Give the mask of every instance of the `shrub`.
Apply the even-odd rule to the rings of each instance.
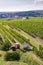
[[[39,45],[39,50],[41,50],[42,52],[43,48],[42,45]]]
[[[33,52],[36,54],[38,54],[38,49],[35,47],[33,47]]]
[[[11,45],[8,41],[4,43],[2,47],[2,50],[7,51],[10,49]]]
[[[19,61],[20,59],[20,53],[19,53],[15,51],[16,52],[7,52],[5,56],[5,60],[8,61],[12,61],[16,60]]]

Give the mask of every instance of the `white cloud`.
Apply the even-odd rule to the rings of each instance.
[[[3,1],[1,0],[0,3],[0,11],[22,11],[35,10],[43,10],[43,0],[21,0],[23,1],[19,0],[12,0],[14,1],[11,0],[11,3],[10,0],[6,0],[8,1],[4,0]]]
[[[43,0],[35,0],[35,2],[42,2]]]
[[[39,4],[43,5],[43,0],[34,0],[34,3],[38,5]]]

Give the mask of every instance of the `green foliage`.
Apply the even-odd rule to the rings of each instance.
[[[0,39],[0,45],[4,44],[3,43]]]
[[[3,45],[2,48],[2,50],[7,51],[9,50],[11,46],[10,42],[6,41]]]
[[[10,28],[8,30],[7,28],[2,26],[3,28],[2,29],[6,30],[8,32],[7,35],[9,33],[14,37],[21,43],[26,42],[30,44],[30,43],[29,39],[27,39],[15,31]],[[9,34],[8,36],[11,38],[11,36]],[[13,39],[12,40],[13,42]]]
[[[43,47],[40,45],[39,44],[39,48],[38,55],[41,56],[39,57],[43,59]]]
[[[5,58],[6,61],[12,61],[16,60],[19,61],[20,59],[20,52],[19,54],[16,50],[15,52],[10,52],[6,53]]]
[[[42,45],[39,45],[39,50],[42,51],[43,51],[43,49]]]
[[[33,52],[42,59],[43,59],[43,49],[42,45],[39,45],[39,50],[35,47],[33,47]]]
[[[0,43],[0,51],[2,49],[2,45]]]
[[[31,57],[32,56],[27,53],[23,53],[25,54],[22,54],[21,59],[21,61],[28,64],[29,65],[29,64],[32,65],[39,65],[37,61],[36,61]]]
[[[35,47],[33,47],[33,52],[36,54],[38,54],[38,49]]]
[[[30,34],[31,33],[33,33],[41,37],[42,39],[43,37],[43,17],[41,18],[42,17],[38,18],[40,17],[36,18],[38,17],[34,18],[30,18],[27,20],[15,19],[17,20],[11,20],[11,23],[10,21],[6,21],[8,24],[14,28],[14,27],[19,28]]]
[[[4,39],[7,39],[7,38],[10,39],[12,42],[15,41],[14,38],[16,38],[20,43],[23,43],[24,41],[30,44],[29,39],[26,39],[26,38],[19,34],[20,34],[12,30],[12,29],[9,28],[6,28],[7,23],[10,27],[14,28],[15,27],[17,30],[19,28],[23,30],[29,34],[33,33],[33,34],[35,34],[41,37],[40,38],[43,38],[43,18],[29,18],[29,20],[16,19],[16,20],[6,20],[6,19],[5,20],[3,19],[3,20],[1,20],[2,25],[0,24],[0,32],[4,38]],[[20,55],[19,54],[20,52],[19,53],[16,51],[12,53],[12,52],[8,52],[8,53],[6,53],[6,55],[5,55],[5,60],[7,60],[7,61],[18,60],[20,59]],[[33,59],[29,58],[31,56],[31,54],[27,56],[27,52],[26,55],[24,55],[22,56],[22,62],[27,63],[29,65],[30,64],[30,65],[40,65],[36,62],[36,60],[33,60]],[[34,51],[34,53],[38,56],[43,59],[43,47],[42,46],[39,46],[39,50],[38,51],[36,47],[33,47],[33,51]],[[10,42],[7,42],[7,41],[5,43],[2,43],[0,42],[1,45],[0,45],[0,48],[2,48],[3,50],[8,51],[10,48],[11,46]],[[3,25],[5,25],[5,27]],[[35,58],[33,57],[33,58]],[[5,23],[4,22],[5,22]],[[4,24],[3,23],[4,23]],[[36,45],[37,46],[37,45]],[[29,52],[30,53],[30,52]],[[24,54],[24,53],[23,53]],[[24,64],[25,65],[25,64]]]

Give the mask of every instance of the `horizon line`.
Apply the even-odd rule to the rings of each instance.
[[[39,10],[41,9],[38,9],[34,10],[30,10],[18,11],[0,11],[1,12],[21,12],[32,11],[36,11],[41,10],[39,11],[43,10],[43,9]]]

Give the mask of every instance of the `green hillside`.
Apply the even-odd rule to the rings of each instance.
[[[29,17],[29,19],[22,19],[24,18],[16,19],[0,19],[0,65],[43,65],[43,17]],[[11,48],[14,44],[14,48],[17,42],[18,43],[20,44],[20,48],[15,50],[12,50]],[[26,49],[23,48],[23,44],[25,43],[29,45],[26,47]]]

